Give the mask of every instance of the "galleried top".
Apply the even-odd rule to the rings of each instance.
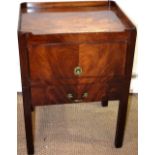
[[[117,5],[115,2],[111,1],[110,2],[106,1],[89,1],[91,2],[85,1],[87,2],[55,2],[33,3],[31,2],[27,3],[23,3],[21,4],[21,8],[19,24],[18,31],[25,32],[29,32],[33,34],[51,34],[74,33],[88,33],[95,32],[93,33],[102,32],[123,32],[126,30],[134,28],[134,26],[132,23],[121,10]]]

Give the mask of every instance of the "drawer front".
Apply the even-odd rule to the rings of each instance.
[[[102,85],[99,83],[95,84],[81,85],[58,85],[48,86],[44,86],[38,87],[40,86],[35,87],[31,87],[31,92],[32,104],[35,105],[39,105],[58,104],[71,103],[88,102],[97,101],[101,100],[105,95],[106,97],[106,85]]]

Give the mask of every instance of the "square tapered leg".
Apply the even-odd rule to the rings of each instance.
[[[24,113],[25,127],[26,137],[27,147],[27,151],[29,155],[34,154],[34,149],[33,136],[32,121],[31,108],[30,99],[29,90],[28,88],[24,88],[23,91],[23,99]]]

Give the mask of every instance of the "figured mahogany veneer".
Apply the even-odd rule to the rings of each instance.
[[[115,2],[97,1],[93,2],[57,2],[35,3],[22,3],[21,5],[19,25],[18,30],[21,70],[24,106],[25,123],[27,142],[28,153],[32,154],[34,151],[32,131],[31,109],[39,105],[59,104],[70,103],[89,103],[93,101],[101,101],[102,106],[108,106],[108,100],[116,99],[120,100],[115,143],[116,148],[122,146],[124,131],[128,97],[132,68],[136,35],[136,28],[121,10]]]
[[[78,84],[87,84],[98,83],[100,79],[100,84],[104,88],[99,88],[93,85],[93,90],[96,95],[93,95],[93,99],[89,92],[89,88],[84,91],[89,93],[88,97],[83,101],[97,101],[101,99],[103,95],[102,96],[102,92],[99,96],[98,93],[95,89],[99,90],[103,90],[108,81],[113,78],[123,76],[125,75],[125,64],[127,44],[125,43],[119,43],[115,42],[111,43],[97,43],[89,44],[91,43],[73,44],[68,44],[70,45],[65,44],[61,45],[62,44],[44,44],[36,45],[29,47],[29,53],[30,74],[32,90],[31,89],[32,95],[32,104],[37,105],[49,104],[49,103],[53,104],[58,103],[56,104],[72,102],[72,100],[67,99],[67,93],[73,93],[77,96],[81,96],[84,92],[78,91]],[[81,66],[83,73],[79,76],[74,75],[74,68],[77,66]],[[56,89],[52,91],[57,91],[57,95],[48,92],[48,86],[51,87],[57,83]],[[39,90],[37,94],[37,87],[43,87],[38,89],[44,91],[44,95]],[[105,93],[106,88],[103,93]],[[40,96],[45,96],[41,98]],[[50,99],[52,95],[52,100]],[[35,87],[35,89],[32,88]]]

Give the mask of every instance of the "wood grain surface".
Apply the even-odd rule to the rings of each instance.
[[[34,154],[34,148],[32,132],[31,110],[40,105],[75,103],[90,103],[94,101],[101,101],[103,107],[108,105],[108,100],[119,100],[119,106],[116,133],[115,142],[115,147],[120,148],[123,143],[123,139],[125,128],[126,117],[128,102],[128,97],[131,78],[136,38],[136,28],[115,2],[96,1],[92,2],[71,2],[23,3],[21,4],[18,30],[21,71],[23,95],[25,121],[27,144],[28,154]]]

